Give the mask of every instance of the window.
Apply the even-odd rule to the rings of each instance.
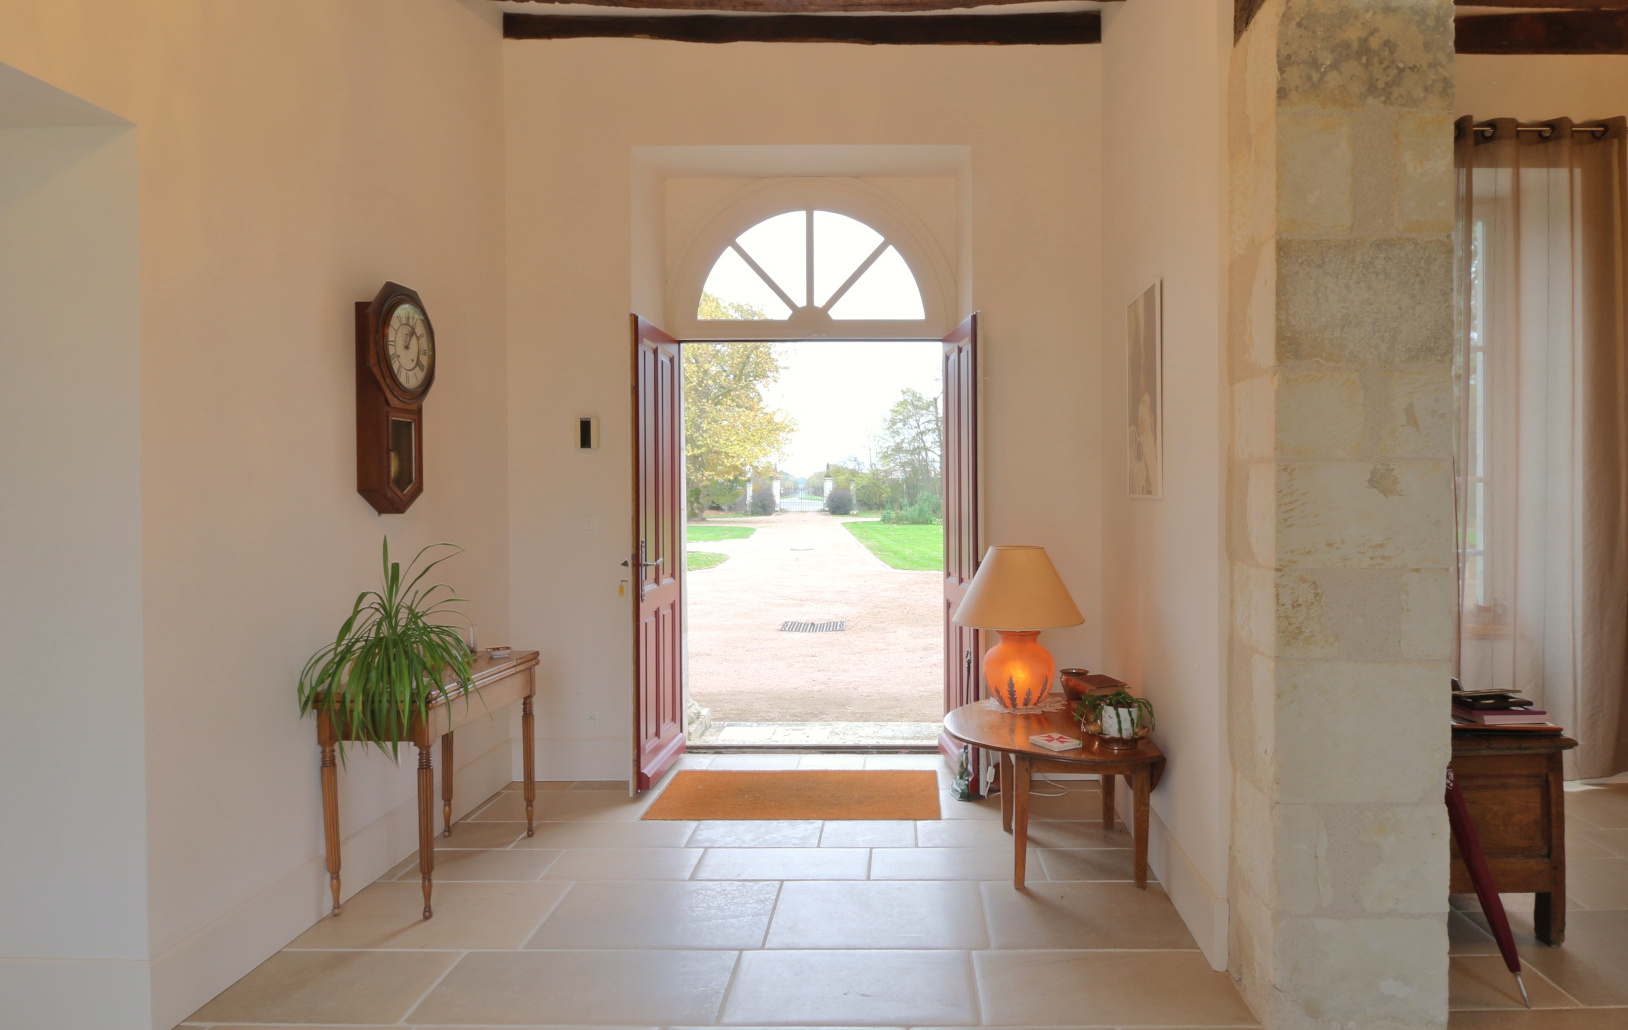
[[[927,316],[916,276],[894,243],[868,224],[832,211],[809,208],[781,213],[757,223],[728,244],[706,278],[695,316],[701,321],[784,321],[795,319],[810,323],[830,321],[921,321]]]

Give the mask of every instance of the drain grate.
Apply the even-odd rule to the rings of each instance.
[[[780,630],[784,632],[817,633],[834,632],[841,632],[845,630],[845,620],[819,622],[795,621],[783,621]]]

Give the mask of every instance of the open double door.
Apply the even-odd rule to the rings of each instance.
[[[685,750],[682,673],[683,655],[682,600],[683,528],[685,496],[682,426],[682,383],[679,341],[642,318],[633,315],[634,526],[632,566],[635,655],[635,777],[638,790],[651,788]],[[982,651],[978,631],[953,624],[952,617],[975,573],[981,553],[978,479],[977,315],[973,315],[943,340],[945,540],[943,593],[944,661],[944,707],[946,712],[979,697]],[[941,735],[939,748],[954,761],[959,755],[959,745]],[[974,754],[971,767],[977,777],[980,765]]]

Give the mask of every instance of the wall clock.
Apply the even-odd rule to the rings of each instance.
[[[415,290],[387,281],[372,301],[356,303],[357,489],[379,513],[404,513],[423,491],[423,402],[434,380],[436,360],[434,331],[422,302]]]

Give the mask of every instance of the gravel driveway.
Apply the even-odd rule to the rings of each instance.
[[[942,577],[938,572],[894,570],[875,557],[840,524],[847,520],[820,513],[783,513],[768,517],[719,520],[712,525],[749,526],[757,530],[749,539],[697,542],[691,548],[729,554],[722,566],[687,574],[688,683],[691,699],[710,709],[713,722],[939,722],[942,717]],[[781,632],[782,621],[825,622],[846,621],[842,632]]]

